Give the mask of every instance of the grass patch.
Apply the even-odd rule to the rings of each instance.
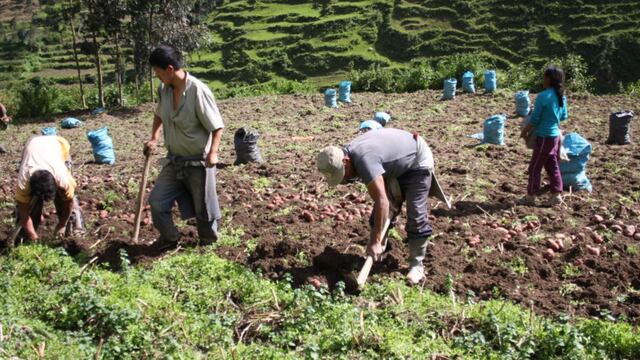
[[[309,288],[293,289],[287,281],[270,282],[207,251],[190,250],[143,267],[131,266],[125,261],[123,271],[115,273],[91,265],[86,269],[61,250],[38,245],[19,247],[0,259],[2,297],[0,311],[4,331],[2,351],[4,357],[33,358],[35,348],[46,347],[46,356],[54,358],[92,358],[99,351],[105,359],[165,358],[338,358],[408,358],[418,354],[468,358],[635,358],[640,352],[640,337],[636,328],[622,322],[562,318],[556,321],[537,316],[516,305],[500,300],[462,302],[449,295],[440,295],[395,281],[370,284],[359,297],[347,297],[339,290],[335,293]],[[302,263],[308,261],[307,254],[297,256]],[[459,330],[453,335],[449,335],[454,325]],[[126,251],[119,254],[126,260]]]

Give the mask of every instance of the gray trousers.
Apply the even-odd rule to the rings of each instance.
[[[206,177],[205,168],[201,166],[187,166],[181,169],[182,175],[178,176],[176,167],[172,162],[164,166],[157,179],[149,198],[153,223],[160,234],[161,239],[172,241],[177,241],[180,235],[175,226],[172,216],[172,209],[176,201],[187,199],[191,201],[196,216],[198,234],[201,240],[217,240],[217,219],[210,220],[205,201],[205,191]]]
[[[407,216],[406,231],[408,236],[409,254],[409,261],[411,266],[421,265],[425,257],[428,237],[432,234],[432,228],[428,219],[428,197],[432,180],[432,173],[427,169],[418,169],[409,171],[397,178],[403,199],[389,199],[390,204],[398,204],[396,211],[390,214],[392,226],[395,224],[395,219],[400,211],[403,202],[406,202]],[[376,213],[372,213],[370,220],[370,225],[373,225],[373,221]],[[387,191],[388,195],[393,192]]]

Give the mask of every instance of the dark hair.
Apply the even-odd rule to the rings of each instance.
[[[30,191],[32,196],[36,197],[44,201],[48,201],[52,200],[55,196],[57,191],[57,187],[53,175],[49,171],[45,170],[36,170],[31,176],[29,180]]]
[[[174,48],[165,45],[161,45],[154,49],[150,55],[149,62],[152,67],[157,67],[166,70],[170,64],[175,69],[181,69],[183,64],[182,54]]]
[[[565,76],[564,71],[560,68],[556,66],[552,65],[547,68],[544,73],[544,76],[548,78],[552,87],[554,88],[557,96],[560,107],[564,106],[563,98],[565,93],[565,86],[564,84],[565,80]]]

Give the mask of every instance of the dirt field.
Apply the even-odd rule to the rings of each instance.
[[[361,267],[368,234],[367,218],[372,204],[362,185],[339,186],[336,190],[328,190],[315,168],[315,153],[325,145],[346,143],[355,135],[359,121],[372,117],[374,110],[386,110],[394,117],[389,126],[420,132],[432,147],[440,180],[446,192],[453,197],[454,208],[449,210],[431,199],[434,234],[426,262],[427,276],[422,286],[444,292],[450,282],[458,296],[506,297],[544,314],[623,315],[636,325],[640,318],[640,241],[622,233],[627,225],[640,226],[640,151],[639,145],[606,146],[608,113],[622,109],[638,110],[637,99],[615,96],[569,98],[569,119],[564,126],[566,132],[576,131],[592,142],[594,149],[587,171],[595,192],[566,194],[566,206],[557,208],[514,207],[514,201],[525,193],[529,152],[518,138],[520,118],[515,118],[512,94],[459,96],[453,101],[440,102],[438,93],[429,91],[410,94],[352,94],[354,104],[335,109],[324,108],[321,95],[299,95],[236,99],[218,102],[227,126],[222,147],[218,189],[223,210],[223,240],[213,246],[220,256],[245,264],[271,278],[282,278],[289,273],[296,285],[307,283],[312,276],[332,287],[348,273]],[[133,261],[143,263],[196,244],[195,227],[181,221],[179,227],[184,236],[180,248],[160,251],[150,244],[156,235],[147,210],[141,234],[142,245],[130,245],[137,189],[143,167],[142,142],[149,137],[152,105],[114,112],[94,117],[76,113],[87,120],[83,128],[58,131],[71,141],[80,198],[88,231],[87,236],[67,239],[64,244],[70,253],[86,252],[86,262],[94,257],[116,268],[123,248]],[[53,126],[53,118],[41,123],[10,127],[0,138],[9,153],[1,155],[0,236],[7,237],[11,230],[14,183],[24,141],[45,126]],[[259,143],[267,165],[234,166],[233,131],[244,125],[255,126],[263,135]],[[391,240],[391,249],[384,260],[373,268],[373,279],[405,276],[407,251],[402,218]],[[116,147],[117,165],[94,165],[85,131],[108,125]],[[506,146],[476,146],[478,141],[466,136],[481,131],[483,118],[503,111],[509,115]],[[565,249],[545,258],[550,238],[562,238]],[[42,234],[50,234],[55,222],[51,204]],[[154,180],[160,168],[154,164],[150,180]],[[592,219],[598,213],[605,220],[597,225]],[[301,215],[308,210],[314,221]],[[599,248],[600,256],[586,247]]]

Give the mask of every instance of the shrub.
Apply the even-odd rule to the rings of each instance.
[[[25,118],[41,116],[53,113],[55,110],[55,103],[60,94],[57,88],[53,86],[51,80],[44,79],[41,77],[35,77],[18,87],[17,94],[17,106],[16,117],[21,118]]]
[[[106,107],[111,107],[120,106],[119,101],[119,95],[118,88],[116,84],[112,84],[104,87],[104,99]],[[123,90],[123,106],[128,105],[127,92],[126,86]]]
[[[506,73],[504,82],[506,87],[515,91],[527,89],[533,92],[540,92],[542,89],[542,70],[538,67],[531,64],[518,64],[510,68]]]
[[[215,91],[215,95],[217,99],[266,95],[286,94],[309,93],[316,91],[316,88],[310,84],[306,82],[293,81],[289,80],[276,79],[264,83],[253,85],[239,85],[221,88]]]
[[[37,54],[33,54],[31,55],[30,55],[24,59],[23,68],[22,70],[29,73],[38,71],[41,69],[41,65],[40,58]]]
[[[570,54],[563,58],[557,58],[552,60],[551,63],[560,67],[565,71],[566,77],[566,87],[570,92],[581,93],[589,92],[593,91],[593,87],[595,79],[594,76],[588,74],[588,69],[586,61],[580,55]]]
[[[431,86],[439,90],[442,86],[442,82],[447,79],[453,77],[458,79],[460,84],[462,74],[467,71],[473,72],[478,82],[483,77],[484,71],[495,66],[486,56],[476,53],[464,53],[443,57],[436,61],[435,65],[436,79],[435,77],[435,83]]]

